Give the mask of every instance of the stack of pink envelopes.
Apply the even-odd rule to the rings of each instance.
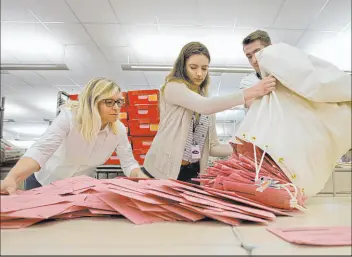
[[[243,141],[243,143],[234,145],[235,150],[230,159],[215,161],[213,167],[207,168],[205,174],[200,175],[200,178],[194,179],[202,185],[208,187],[217,189],[226,192],[230,191],[235,193],[239,196],[245,197],[252,200],[268,206],[288,210],[295,210],[293,202],[303,207],[305,198],[301,189],[295,188],[285,174],[271,158],[268,154],[263,153],[263,151],[257,147],[256,150],[257,164],[255,161],[253,145]],[[257,180],[256,177],[256,169],[259,170]],[[294,200],[292,196],[295,196]]]
[[[139,179],[123,178],[100,180],[85,176],[77,176],[69,179],[58,181],[46,186],[27,191],[17,191],[15,195],[1,195],[1,229],[27,227],[44,220],[70,219],[82,217],[101,216],[111,217],[121,215],[136,224],[141,224],[168,221],[176,221],[193,222],[208,218],[232,225],[238,225],[242,222],[250,222],[265,224],[275,219],[277,215],[291,216],[288,212],[272,207],[267,206],[242,195],[213,188],[195,185],[174,180]]]

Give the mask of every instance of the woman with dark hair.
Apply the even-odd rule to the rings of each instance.
[[[227,110],[233,107],[244,104],[248,100],[265,95],[275,89],[275,83],[263,84],[249,88],[224,96],[208,97],[209,79],[208,67],[211,59],[208,49],[202,44],[198,42],[191,42],[183,47],[177,59],[171,72],[166,78],[165,83],[161,89],[160,104],[160,119],[159,130],[153,141],[152,145],[145,158],[144,167],[137,177],[171,178],[192,183],[192,178],[197,177],[199,173],[204,171],[207,166],[209,155],[216,157],[225,157],[231,155],[232,151],[230,144],[220,144],[217,137],[215,119],[215,113]]]

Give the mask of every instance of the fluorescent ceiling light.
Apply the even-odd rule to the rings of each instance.
[[[135,71],[169,71],[172,69],[172,65],[163,65],[143,64],[122,64],[121,66],[122,70]],[[254,71],[254,69],[249,67],[240,67],[220,66],[210,66],[208,70],[210,71],[208,72],[221,73],[249,73]]]
[[[3,122],[15,122],[15,120],[13,119],[4,119]]]
[[[50,55],[50,56],[54,53],[63,56],[64,52],[64,46],[56,41],[48,35],[37,32],[30,31],[26,31],[6,30],[6,26],[3,32],[2,30],[1,39],[1,50],[7,53],[21,56],[31,54],[39,54]]]
[[[15,70],[69,70],[66,64],[62,63],[57,64],[29,63],[13,64],[15,63],[2,63],[1,65],[1,69],[2,71]]]
[[[122,70],[131,71],[169,71],[171,70],[173,66],[171,65],[166,65],[146,64],[122,64],[121,66]],[[234,66],[209,66],[209,72],[214,73],[247,73],[254,72],[254,69],[250,67]],[[351,71],[346,70],[345,72],[350,75],[351,75]]]

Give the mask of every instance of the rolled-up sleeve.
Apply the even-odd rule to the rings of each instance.
[[[41,168],[48,160],[55,152],[62,143],[64,139],[68,134],[70,129],[71,117],[69,114],[69,110],[63,109],[46,131],[36,143],[27,150],[23,157],[28,157],[34,159],[38,163]]]
[[[125,126],[121,123],[119,122],[118,128],[119,138],[118,143],[116,149],[116,153],[120,160],[122,170],[125,175],[126,176],[130,176],[130,174],[133,169],[140,168],[139,164],[137,162],[134,157],[131,146],[128,139]]]

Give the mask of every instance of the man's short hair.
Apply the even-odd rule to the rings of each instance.
[[[271,39],[267,32],[265,31],[260,30],[256,30],[248,35],[248,36],[243,39],[242,44],[244,46],[249,44],[257,40],[260,40],[261,44],[265,46],[265,47],[271,45]]]

